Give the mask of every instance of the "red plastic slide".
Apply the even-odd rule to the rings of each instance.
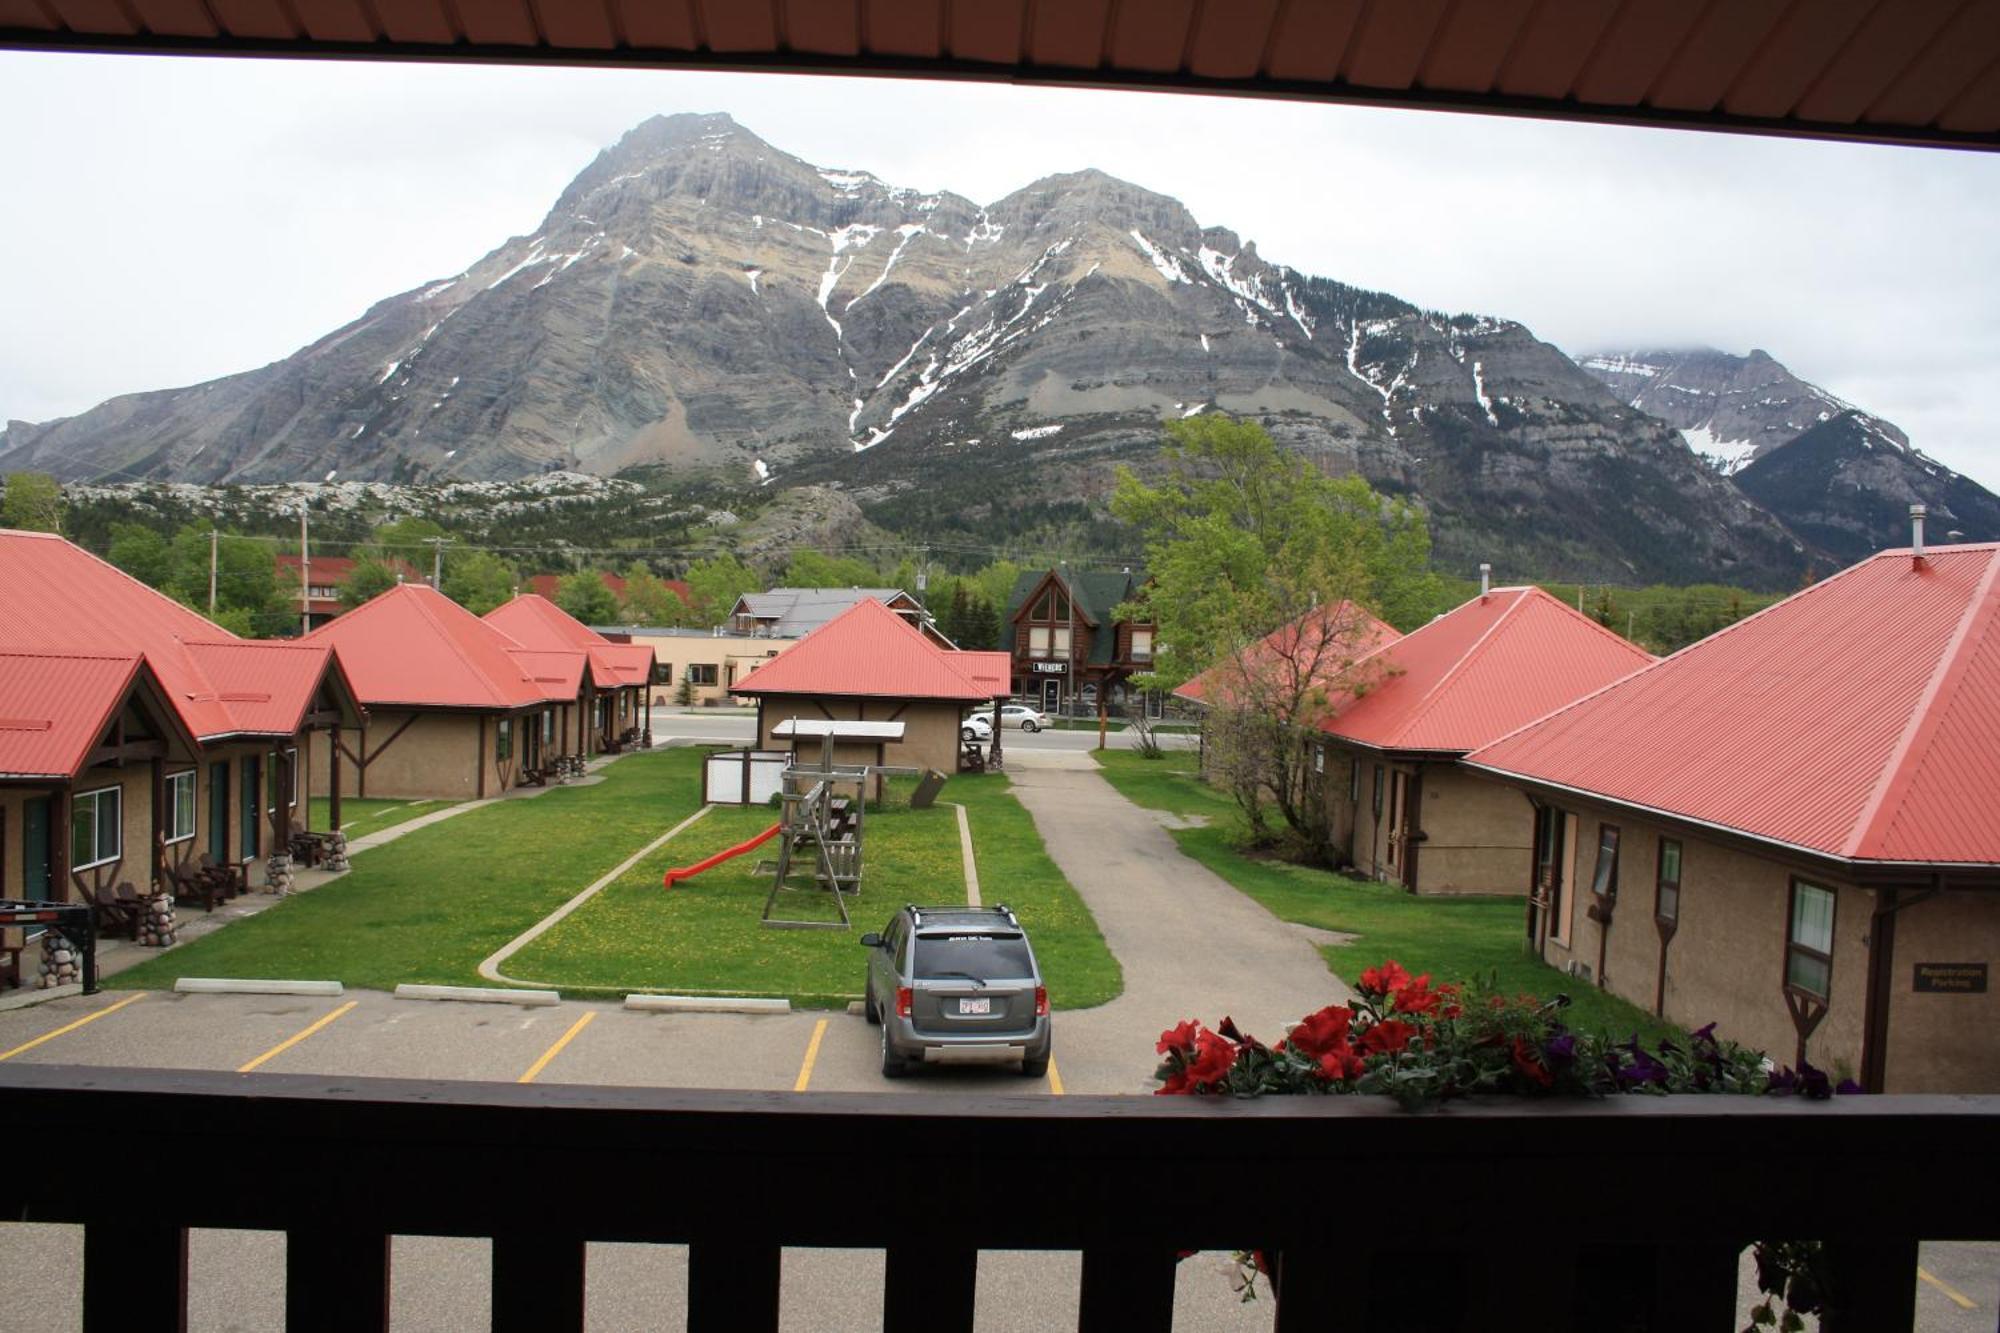
[[[692,877],[726,860],[745,854],[761,845],[779,832],[783,824],[775,823],[751,839],[717,853],[691,866],[670,869],[664,876],[663,887],[671,889],[678,881]]]

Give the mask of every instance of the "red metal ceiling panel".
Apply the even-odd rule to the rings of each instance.
[[[1725,95],[1722,104],[1734,114],[1777,118],[1791,112],[1836,54],[1845,46],[1876,4],[1878,0],[1809,0],[1794,4]]]
[[[611,0],[616,8],[620,27],[633,47],[661,51],[692,51],[700,46],[695,21],[687,0]]]
[[[115,0],[48,0],[67,28],[80,33],[107,34],[130,34],[136,31],[126,13]]]
[[[1801,118],[1812,121],[1851,123],[1860,117],[1934,38],[1963,4],[1965,0],[1902,0],[1876,9],[1826,67],[1795,108]]]
[[[776,46],[775,14],[767,0],[692,0],[710,49],[720,52],[768,52]]]
[[[952,55],[963,60],[1011,65],[1021,59],[1028,0],[950,0],[949,25],[949,47]]]
[[[238,38],[292,40],[303,36],[300,26],[288,7],[280,0],[207,0],[217,20],[228,34]]]
[[[1572,85],[1572,93],[1581,100],[1624,106],[1637,106],[1665,69],[1702,13],[1701,8],[1684,0],[1629,0],[1609,27]]]
[[[555,46],[583,50],[608,50],[617,45],[617,34],[613,26],[610,0],[529,0],[549,43]]]
[[[289,0],[309,36],[314,40],[340,42],[372,42],[380,36],[372,20],[355,0]]]
[[[131,5],[149,32],[163,36],[202,38],[214,36],[218,33],[205,5],[199,0],[131,0]]]
[[[1416,81],[1425,88],[1466,92],[1485,92],[1493,86],[1501,65],[1534,8],[1535,0],[1491,0],[1487,3],[1454,5],[1440,26]]]
[[[1098,67],[1104,60],[1103,44],[1111,0],[1034,0],[1030,7],[1029,58],[1033,64],[1086,69]]]
[[[1279,6],[1276,0],[1241,0],[1228,6],[1209,4],[1202,6],[1196,15],[1196,31],[1188,62],[1190,72],[1204,78],[1247,79],[1261,72]]]
[[[943,12],[939,0],[867,0],[867,32],[870,49],[878,53],[892,56],[918,58],[934,58],[941,53]]]
[[[792,50],[825,55],[855,55],[860,49],[860,30],[855,7],[823,3],[818,0],[784,0],[782,11],[786,40]]]
[[[1524,97],[1561,98],[1569,94],[1572,84],[1620,7],[1619,0],[1542,0],[1500,69],[1494,91]]]
[[[1343,70],[1348,80],[1362,87],[1397,89],[1411,87],[1430,47],[1449,0],[1372,0],[1355,33]]]
[[[2000,49],[2000,0],[1976,0],[1960,12],[1867,112],[1868,119],[1898,124],[1923,125],[1931,122],[1971,90],[1975,82],[1994,67],[1996,49]]]
[[[1730,3],[1709,6],[1661,76],[1656,79],[1645,101],[1650,105],[1678,109],[1707,111],[1717,105],[1776,25],[1790,0],[1734,0]]]
[[[453,0],[469,41],[477,44],[526,46],[538,44],[539,38],[531,15],[523,0]]]
[[[1363,0],[1326,0],[1322,3],[1304,4],[1294,0],[1281,10],[1269,48],[1267,72],[1271,78],[1312,82],[1332,81],[1341,67],[1363,10]]]
[[[1195,10],[1195,0],[1122,0],[1114,12],[1108,59],[1118,68],[1165,73],[1180,70],[1188,44],[1189,32]]]

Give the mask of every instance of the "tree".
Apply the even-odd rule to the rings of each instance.
[[[107,559],[118,568],[151,587],[161,589],[168,588],[174,573],[174,552],[168,538],[153,529],[134,523],[118,523],[113,526],[112,535],[107,551]]]
[[[396,570],[382,560],[365,558],[357,559],[349,576],[339,589],[339,598],[343,611],[350,611],[397,585],[401,580]]]
[[[4,500],[0,500],[0,528],[61,533],[64,503],[60,485],[52,475],[38,472],[15,472],[7,475]]]
[[[168,544],[170,568],[161,590],[204,614],[210,614],[209,594],[211,549],[214,554],[214,618],[227,629],[253,637],[271,637],[295,633],[300,629],[300,613],[294,590],[279,586],[272,545],[262,539],[223,533],[211,548],[212,525],[205,521],[180,527]]]
[[[558,581],[555,602],[568,614],[587,625],[612,623],[618,616],[617,598],[606,585],[600,571],[586,570],[564,576]]]
[[[468,550],[448,556],[444,564],[443,593],[475,615],[483,615],[509,600],[513,595],[517,580],[516,571],[496,554],[480,550]]]
[[[876,586],[881,576],[873,566],[852,557],[838,557],[811,550],[802,550],[795,553],[785,570],[782,586],[795,587],[841,588]]]
[[[446,530],[439,524],[429,519],[409,516],[378,527],[373,532],[373,545],[384,563],[400,559],[420,570],[427,571],[433,566],[433,550],[428,539],[448,537]]]
[[[1309,734],[1342,701],[1374,683],[1360,659],[1375,645],[1364,609],[1406,621],[1437,600],[1436,578],[1427,570],[1428,531],[1421,513],[1376,494],[1360,477],[1329,479],[1277,445],[1259,424],[1209,414],[1168,424],[1160,484],[1151,486],[1121,467],[1111,505],[1114,517],[1138,529],[1146,543],[1150,583],[1141,605],[1121,608],[1119,615],[1155,622],[1154,669],[1136,678],[1146,688],[1173,688],[1204,672],[1210,769],[1235,797],[1257,841],[1278,841],[1266,810],[1278,811],[1291,854],[1314,861],[1327,859],[1329,838],[1325,803],[1313,780]]]
[[[678,594],[643,563],[635,561],[625,570],[625,589],[621,611],[622,618],[629,623],[653,626],[674,626],[686,623],[689,608]]]
[[[684,579],[689,584],[695,623],[713,625],[724,619],[742,595],[760,590],[765,586],[762,579],[733,555],[722,555],[694,562]]]

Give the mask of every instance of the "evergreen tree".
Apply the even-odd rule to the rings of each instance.
[[[609,624],[617,619],[619,607],[616,597],[606,585],[601,572],[596,570],[587,570],[561,577],[558,583],[555,601],[568,614],[587,625]]]

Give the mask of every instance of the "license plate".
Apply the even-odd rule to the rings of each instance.
[[[979,998],[977,999],[961,999],[959,1003],[959,1011],[961,1015],[989,1015],[991,1011],[991,998]]]

